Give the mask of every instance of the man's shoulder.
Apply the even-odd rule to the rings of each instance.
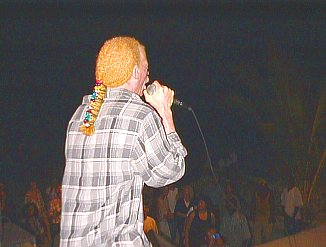
[[[148,116],[157,115],[156,112],[152,106],[140,99],[136,98],[132,98],[130,101],[130,99],[126,99],[112,100],[112,101],[109,99],[103,103],[103,105],[106,110],[103,111],[104,115],[110,115],[115,114],[120,116],[121,117],[127,116],[128,117],[132,117],[136,119],[144,119]]]
[[[121,100],[113,99],[106,99],[101,106],[99,115],[97,119],[102,119],[111,116],[111,117],[115,115],[121,117],[126,117],[124,116],[132,117],[136,119],[144,119],[150,115],[157,115],[153,107],[141,100],[135,99],[122,101],[124,100],[120,99]],[[70,120],[70,123],[75,122],[80,122],[85,112],[89,107],[89,102],[87,102],[89,95],[83,96],[83,102],[75,110]],[[125,104],[129,104],[129,106],[125,107]]]

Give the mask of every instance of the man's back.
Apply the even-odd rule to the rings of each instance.
[[[79,131],[79,127],[86,108],[85,104],[81,105],[77,110],[69,123],[66,144],[66,167],[63,182],[63,213],[61,237],[61,246],[114,246],[114,243],[125,242],[125,246],[133,246],[142,245],[146,239],[143,234],[142,213],[142,194],[143,178],[150,178],[150,174],[140,174],[146,171],[148,155],[155,156],[155,145],[160,145],[154,137],[161,132],[159,123],[152,124],[160,119],[150,107],[141,101],[140,97],[124,89],[114,89],[109,92],[109,97],[105,101],[99,114],[96,124],[96,132],[91,136],[86,136]],[[145,155],[144,142],[150,142],[154,144],[147,146],[154,148]],[[157,179],[157,186],[167,182]],[[83,98],[86,104],[87,98]],[[152,136],[151,140],[147,139]]]

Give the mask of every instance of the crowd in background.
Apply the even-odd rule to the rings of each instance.
[[[20,227],[34,236],[37,247],[50,247],[59,246],[60,217],[61,215],[61,186],[57,179],[53,179],[45,191],[41,191],[36,181],[31,181],[28,188],[26,190],[21,206],[15,205],[13,210],[6,205],[7,197],[14,196],[6,193],[5,186],[1,183],[0,189],[1,201],[1,215],[2,221],[8,220],[9,216],[6,212],[18,210],[22,212],[14,212],[16,216],[16,219],[10,219],[13,221]]]
[[[145,218],[144,223],[146,235],[151,230],[176,246],[184,246],[188,247],[199,246],[223,246],[238,247],[258,245],[276,239],[273,235],[273,227],[282,219],[283,232],[278,237],[294,234],[301,230],[302,222],[302,214],[301,210],[303,206],[302,196],[292,176],[288,176],[286,185],[283,191],[277,192],[272,190],[265,179],[261,178],[256,179],[251,189],[242,187],[236,182],[225,179],[219,180],[209,174],[196,183],[179,186],[178,183],[158,189],[152,189],[146,186],[144,190]],[[151,238],[156,234],[150,233]]]
[[[261,178],[257,181],[254,191],[247,192],[252,196],[250,202],[243,200],[233,183],[227,180],[220,182],[213,176],[206,176],[199,187],[195,184],[173,184],[156,189],[145,186],[144,191],[144,231],[154,246],[183,246],[187,247],[216,246],[242,247],[271,241],[273,225],[276,221],[276,209],[278,205],[282,208],[284,223],[285,235],[293,234],[299,231],[302,220],[301,209],[303,205],[301,193],[295,185],[294,179],[290,176],[286,187],[280,195],[276,195],[269,187],[267,181]],[[36,181],[31,181],[29,186],[26,190],[21,214],[17,222],[20,226],[35,237],[37,245],[41,247],[54,246],[59,246],[61,203],[61,186],[57,179],[53,179],[44,191],[40,190]],[[0,184],[1,213],[6,215],[6,202],[7,196],[5,187],[3,183]],[[275,196],[280,197],[277,201]]]

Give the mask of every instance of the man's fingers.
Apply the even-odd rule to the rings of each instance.
[[[174,97],[174,90],[170,89],[171,91],[171,97],[172,95],[170,105],[174,104],[173,103]]]
[[[145,97],[149,97],[147,96],[149,95],[146,89],[143,91]]]

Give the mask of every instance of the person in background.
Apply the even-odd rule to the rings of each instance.
[[[168,221],[173,218],[173,214],[171,213],[167,199],[168,192],[169,190],[168,186],[166,186],[162,188],[161,187],[159,196],[157,199],[157,218],[158,226],[160,234],[171,240],[171,235],[169,226]]]
[[[48,214],[49,216],[50,221],[50,225],[52,241],[52,247],[57,246],[58,246],[59,238],[60,227],[61,217],[62,204],[61,199],[61,194],[62,189],[60,184],[57,184],[55,190],[56,191],[52,191],[52,196],[49,202]]]
[[[47,215],[44,202],[43,197],[35,181],[33,181],[30,183],[30,187],[28,191],[26,192],[25,197],[25,203],[33,203],[37,208],[39,213],[42,217],[47,218]]]
[[[144,205],[144,231],[151,244],[154,246],[152,247],[175,247],[173,243],[167,238],[163,236],[159,233],[157,225],[155,220],[147,214],[150,212],[150,208],[146,205]]]
[[[38,187],[36,182],[34,181],[33,180],[30,184],[30,188],[29,189],[26,193],[25,196],[25,204],[32,203],[37,207],[38,214],[41,218],[42,216],[42,222],[44,222],[45,226],[45,233],[46,233],[49,240],[51,241],[51,235],[50,226],[46,210],[45,205],[42,194]]]
[[[205,187],[205,193],[210,199],[212,203],[211,209],[214,214],[216,218],[216,225],[217,229],[219,229],[220,221],[220,215],[222,212],[222,205],[224,201],[223,198],[223,190],[219,183],[218,182],[218,177],[214,175],[209,175],[208,180],[209,178],[209,183],[207,187],[206,189]]]
[[[275,213],[274,198],[272,192],[268,186],[267,182],[264,179],[260,178],[257,184],[253,199],[252,206],[252,216],[254,224],[253,229],[253,236],[255,244],[259,244],[270,241],[272,232],[272,227],[275,222]]]
[[[33,235],[34,237],[35,235],[37,247],[50,247],[51,245],[51,240],[50,240],[46,231],[46,227],[47,227],[43,217],[40,216],[38,210],[37,206],[33,203],[26,203],[24,206],[23,213],[24,215],[22,220],[22,224],[23,228]]]
[[[191,212],[188,216],[186,221],[185,230],[185,247],[197,247],[206,244],[206,236],[209,228],[215,227],[216,222],[214,214],[209,209],[209,198],[203,195],[200,195],[197,199],[197,205],[196,209]]]
[[[283,191],[281,195],[281,203],[284,215],[284,224],[286,232],[287,235],[291,235],[296,233],[300,231],[300,229],[302,218],[301,210],[303,206],[303,202],[301,193],[295,183],[295,179],[293,175],[291,175],[287,177],[287,185],[285,189]]]
[[[47,187],[45,191],[46,193],[47,204],[49,205],[50,201],[53,199],[57,198],[61,196],[58,190],[59,186],[60,186],[56,177],[54,177],[51,182],[51,184]]]
[[[153,218],[148,215],[150,211],[150,210],[149,206],[145,205],[144,206],[144,224],[143,226],[145,235],[153,246],[161,247],[157,239],[158,232],[158,228],[156,222]]]
[[[95,71],[95,86],[92,94],[84,97],[82,103],[76,110],[68,124],[66,139],[65,152],[66,163],[62,185],[62,207],[60,241],[60,246],[78,247],[87,246],[105,247],[110,246],[151,246],[143,230],[143,201],[142,192],[144,184],[153,187],[162,187],[177,181],[185,174],[185,157],[187,153],[176,130],[171,107],[175,92],[157,81],[153,81],[156,91],[152,94],[147,94],[146,85],[149,81],[148,63],[145,48],[139,41],[132,37],[112,37],[104,43],[97,56]]]
[[[225,211],[222,217],[221,223],[220,232],[224,238],[226,244],[230,247],[237,247],[248,246],[249,242],[250,242],[251,236],[249,229],[248,222],[246,218],[240,211],[240,205],[239,200],[235,194],[233,187],[229,182],[225,188],[225,194],[224,198],[225,202]]]
[[[168,189],[167,199],[171,215],[170,219],[168,221],[171,237],[172,242],[176,242],[176,236],[177,232],[176,223],[175,212],[175,208],[177,200],[178,194],[178,189],[175,185],[175,183],[173,184],[168,185]]]
[[[209,228],[207,232],[206,239],[206,245],[204,246],[211,247],[228,247],[225,244],[223,239],[220,233],[219,234],[216,228]]]
[[[224,199],[225,207],[228,208],[234,208],[235,211],[239,211],[240,209],[241,208],[239,199],[235,192],[234,186],[233,186],[231,182],[227,182],[225,186],[224,193]],[[229,212],[228,210],[227,212]]]
[[[189,185],[185,185],[182,192],[182,197],[180,197],[177,201],[175,209],[175,215],[177,227],[177,231],[179,235],[180,243],[184,242],[184,227],[188,212],[189,212],[190,208],[194,207],[193,196],[193,190],[191,186]]]

